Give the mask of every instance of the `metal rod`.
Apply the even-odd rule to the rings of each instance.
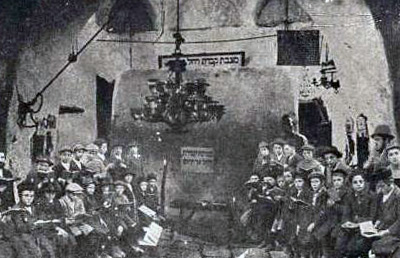
[[[179,0],[177,0],[177,25],[176,32],[179,33],[180,31],[180,4]]]
[[[53,83],[72,63],[75,63],[72,61],[68,61],[50,81],[43,87],[41,91],[36,94],[35,99],[37,98],[45,92]],[[106,22],[97,32],[89,39],[75,55],[77,57],[81,54],[96,37],[100,34],[103,29],[107,26],[108,22]]]

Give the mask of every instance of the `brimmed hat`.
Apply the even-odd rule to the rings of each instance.
[[[398,144],[394,144],[392,145],[391,145],[386,148],[386,152],[388,152],[390,150],[395,149],[399,149],[400,151],[400,146]]]
[[[59,153],[69,152],[72,153],[73,152],[70,146],[65,146],[67,145],[63,146],[59,149]]]
[[[92,143],[90,145],[89,143],[86,147],[86,150],[89,151],[99,151],[99,147],[96,145]]]
[[[317,171],[313,171],[315,172],[311,172],[308,176],[308,179],[311,180],[313,178],[317,178],[321,180],[325,180],[325,176],[324,173]]]
[[[157,175],[153,173],[150,173],[147,177],[147,181],[152,180],[157,180]]]
[[[105,168],[104,164],[101,160],[97,159],[96,159],[89,161],[86,165],[85,170],[92,173],[100,173],[104,172]]]
[[[99,139],[96,139],[93,143],[98,146],[100,147],[102,144],[107,143],[108,143],[105,139],[101,138],[97,138]]]
[[[285,145],[290,145],[288,146],[296,147],[297,145],[296,140],[292,138],[289,139],[288,138],[285,142]]]
[[[300,178],[304,180],[305,182],[307,179],[307,173],[300,171],[295,171],[293,174],[293,179]]]
[[[78,143],[74,145],[73,144],[72,151],[75,152],[79,150],[82,150],[86,151],[86,149],[84,145],[79,143]]]
[[[26,182],[22,182],[24,183],[19,184],[17,188],[18,188],[18,192],[21,193],[24,191],[35,191],[35,185],[31,183]]]
[[[332,154],[336,156],[337,158],[341,158],[343,155],[337,148],[336,146],[327,146],[323,148],[321,152],[321,156],[324,156],[326,154]]]
[[[380,136],[385,138],[389,138],[390,140],[394,138],[394,136],[391,131],[390,127],[387,125],[384,124],[376,126],[374,133],[371,135],[373,139],[376,136]]]
[[[332,176],[336,174],[339,174],[343,176],[343,177],[347,177],[348,173],[346,170],[342,169],[338,168],[340,169],[333,170],[332,172]]]
[[[45,193],[54,192],[52,193],[57,193],[58,191],[53,183],[45,183],[42,185],[41,192]]]
[[[301,147],[301,151],[307,150],[314,151],[315,151],[315,147],[309,144],[305,144],[305,145]]]
[[[66,186],[65,191],[73,193],[83,193],[83,189],[84,190],[79,184],[75,183],[70,183]]]
[[[46,163],[50,166],[54,165],[53,164],[53,163],[50,159],[49,157],[45,156],[38,156],[37,158],[36,156],[35,163]]]
[[[272,146],[276,144],[282,146],[283,147],[284,146],[286,142],[281,138],[277,138],[272,142]]]
[[[137,178],[137,183],[140,184],[142,182],[146,182],[147,184],[147,181],[145,177],[142,176]]]
[[[392,179],[392,171],[388,168],[384,167],[380,167],[382,168],[378,168],[373,174],[372,173],[371,180],[376,182],[384,180]]]
[[[113,183],[115,186],[120,185],[125,186],[123,187],[127,187],[127,183],[124,182],[120,180],[118,180]]]
[[[262,141],[258,144],[258,148],[264,148],[264,147],[268,148],[268,143],[264,141]]]

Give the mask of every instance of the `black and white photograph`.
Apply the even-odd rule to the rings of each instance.
[[[400,0],[0,0],[0,258],[387,258],[400,258]]]

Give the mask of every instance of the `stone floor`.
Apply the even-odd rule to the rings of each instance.
[[[245,258],[286,258],[283,252],[270,252],[270,254],[266,253],[265,249],[246,246],[239,246],[235,245],[230,248],[226,246],[218,246],[214,244],[197,239],[169,232],[168,230],[165,230],[162,236],[157,249],[154,253],[148,255],[148,258],[152,257],[169,258]]]

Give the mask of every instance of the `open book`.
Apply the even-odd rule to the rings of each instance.
[[[140,211],[151,218],[152,218],[156,217],[157,213],[148,207],[144,205],[142,205],[137,209]]]
[[[143,228],[146,232],[144,237],[138,241],[138,244],[144,246],[157,246],[161,236],[163,229],[162,227],[157,224],[153,222],[148,226],[150,227],[145,227]]]
[[[368,238],[375,236],[378,232],[378,231],[375,227],[372,221],[368,221],[360,223],[359,222],[360,231],[361,235]]]

